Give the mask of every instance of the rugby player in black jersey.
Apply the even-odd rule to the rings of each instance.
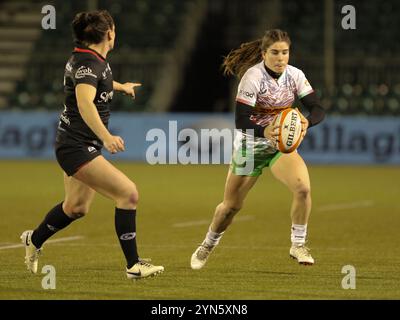
[[[102,156],[101,151],[103,147],[112,154],[124,151],[124,142],[121,137],[112,135],[108,130],[108,122],[110,114],[110,106],[114,91],[120,91],[135,98],[135,87],[141,84],[128,82],[123,84],[113,81],[112,71],[106,59],[108,52],[113,49],[115,38],[115,27],[113,19],[107,11],[79,12],[72,22],[73,32],[77,45],[66,65],[64,77],[64,110],[61,115],[57,133],[55,150],[57,160],[64,172],[65,199],[51,210],[36,229],[24,231],[20,237],[26,248],[25,264],[32,273],[36,273],[38,268],[38,259],[44,242],[57,232],[66,227],[72,222],[88,213],[95,191],[115,201],[115,229],[127,262],[126,273],[128,278],[138,279],[159,274],[165,269],[161,266],[155,266],[139,258],[136,242],[136,209],[138,201],[138,192],[135,184],[124,174]]]

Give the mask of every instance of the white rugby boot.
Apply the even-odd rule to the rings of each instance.
[[[312,265],[314,264],[314,260],[310,253],[310,249],[303,245],[292,245],[289,253],[292,258],[297,260],[299,264],[306,265]]]
[[[155,266],[143,260],[138,260],[140,261],[133,265],[130,269],[126,269],[127,278],[130,279],[140,279],[155,276],[162,273],[164,271],[164,267],[162,266]]]
[[[33,244],[31,240],[31,238],[33,231],[31,230],[26,230],[21,234],[20,238],[25,247],[25,263],[27,267],[28,270],[32,273],[37,273],[38,265],[38,260],[41,253],[42,248],[36,248]]]
[[[211,246],[207,244],[204,240],[203,242],[196,250],[192,255],[191,258],[191,268],[195,270],[198,270],[202,268],[205,264],[209,256],[213,250],[214,250],[215,246]]]

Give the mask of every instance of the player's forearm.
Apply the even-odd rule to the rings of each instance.
[[[113,81],[113,90],[117,91],[121,91],[123,90],[122,88],[122,84],[116,81]]]
[[[84,121],[88,126],[96,135],[101,141],[105,141],[110,135],[109,131],[107,129],[103,123],[93,102],[84,102],[80,104],[78,104],[80,115],[81,113],[82,118]]]
[[[250,129],[254,130],[254,136],[257,137],[265,137],[264,130],[265,132],[265,126],[262,126],[257,124],[251,120],[250,121],[250,116],[253,110],[253,107],[244,104],[239,102],[236,103],[235,120],[236,128],[239,129],[246,130]]]
[[[321,104],[316,94],[314,92],[307,95],[301,99],[300,100],[309,113],[307,117],[309,124],[308,126],[309,128],[316,125],[321,122],[324,118],[325,116],[325,112],[321,105]]]

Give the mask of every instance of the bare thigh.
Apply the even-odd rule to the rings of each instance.
[[[282,154],[277,160],[271,168],[271,171],[275,178],[283,183],[294,193],[310,193],[310,180],[308,170],[306,165],[304,161],[300,155],[296,151],[288,154]]]
[[[245,198],[250,190],[254,185],[259,177],[240,176],[236,175],[229,171],[227,177],[225,186],[224,199],[224,204],[225,204],[231,207],[240,209]]]
[[[138,199],[138,195],[135,184],[123,173],[115,167],[107,160],[102,156],[98,156],[80,169],[77,173],[73,174],[75,178],[87,185],[99,193],[121,204],[122,209],[129,204],[136,205]]]

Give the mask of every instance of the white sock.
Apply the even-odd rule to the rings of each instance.
[[[209,230],[206,236],[205,241],[208,246],[214,246],[218,245],[219,242],[224,232],[220,233],[213,232],[210,227]]]
[[[292,224],[291,231],[291,241],[293,245],[304,245],[306,240],[307,230],[307,223],[306,225]]]

